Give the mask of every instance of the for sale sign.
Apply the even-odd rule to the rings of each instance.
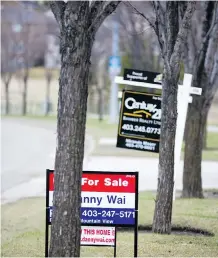
[[[120,113],[120,119],[118,129],[117,143],[116,147],[146,151],[155,152],[159,152],[159,147],[161,124],[161,97],[160,95],[141,92],[123,91],[122,101]]]
[[[116,227],[130,227],[134,228],[134,257],[137,257],[138,211],[138,172],[109,172],[85,171],[82,176],[81,183],[81,237],[80,244],[84,246],[109,246],[114,248],[114,257],[116,257]],[[49,225],[51,225],[52,219],[54,185],[54,170],[47,170],[46,185],[46,219],[45,242],[45,257],[48,257],[49,231]]]
[[[81,221],[82,225],[116,225],[120,226],[124,225],[135,226],[135,210],[137,210],[138,200],[138,173],[134,172],[129,172],[125,173],[119,172],[84,172],[82,177],[81,186],[82,190],[81,197]],[[54,174],[51,170],[48,175],[48,197],[49,223],[51,223],[53,202],[54,180]]]
[[[116,238],[115,240],[116,231],[115,227],[109,227],[89,226],[82,226],[81,229],[81,243],[80,241],[81,246],[115,246]]]

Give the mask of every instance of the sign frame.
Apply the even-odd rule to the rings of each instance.
[[[134,257],[137,257],[138,247],[138,194],[139,189],[138,184],[139,183],[138,176],[139,172],[124,172],[120,171],[120,172],[98,171],[83,171],[83,174],[98,174],[119,175],[134,175],[135,177],[135,222],[133,225],[123,224],[110,224],[104,223],[106,224],[100,223],[81,223],[81,226],[89,226],[96,227],[94,226],[109,227],[114,227],[115,229],[115,243],[113,246],[97,245],[82,245],[80,246],[85,246],[106,247],[114,247],[114,257],[116,257],[116,252],[117,246],[116,248],[117,232],[117,227],[132,228],[134,229]],[[50,173],[54,173],[54,169],[50,170],[51,169],[46,169],[46,206],[45,227],[45,257],[48,257],[49,235],[49,226],[52,224],[49,220],[49,177]]]

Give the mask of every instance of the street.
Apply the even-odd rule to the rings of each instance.
[[[56,143],[56,127],[54,122],[49,121],[6,118],[2,118],[2,139],[1,143],[2,147],[1,161],[1,181],[2,203],[14,201],[24,197],[41,196],[45,196],[45,170],[54,168],[54,163]],[[157,186],[158,164],[158,159],[150,158],[102,157],[94,156],[90,155],[94,147],[91,136],[87,135],[85,146],[84,170],[107,171],[139,171],[139,190],[155,190]],[[218,188],[218,162],[202,161],[202,176],[204,188]],[[183,162],[181,162],[180,170],[176,178],[176,186],[177,190],[182,190],[182,174]]]

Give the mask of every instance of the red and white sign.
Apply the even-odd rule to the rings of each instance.
[[[80,244],[84,246],[84,245],[95,246],[115,246],[115,227],[107,227],[89,226],[82,226],[81,229],[81,240]]]
[[[81,183],[81,223],[90,225],[97,224],[99,226],[107,224],[108,226],[123,225],[135,225],[135,213],[137,198],[137,174],[133,172],[87,172],[83,172]],[[51,222],[52,214],[53,201],[54,183],[54,174],[52,170],[49,174],[49,184],[48,199],[50,211],[49,216]]]
[[[136,179],[134,175],[110,174],[102,174],[94,173],[90,174],[83,173],[81,185],[82,191],[81,207],[92,207],[111,208],[109,207],[118,208],[135,208],[135,181]],[[50,173],[49,180],[49,206],[53,206],[54,177],[54,173]]]

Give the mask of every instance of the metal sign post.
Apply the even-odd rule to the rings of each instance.
[[[115,21],[114,21],[113,25],[113,29],[112,48],[112,56],[110,56],[109,61],[108,67],[111,81],[110,98],[110,105],[109,109],[110,117],[110,123],[115,123],[117,122],[118,112],[118,101],[117,99],[118,87],[114,79],[120,72],[121,70],[121,59],[119,55],[119,24]]]

